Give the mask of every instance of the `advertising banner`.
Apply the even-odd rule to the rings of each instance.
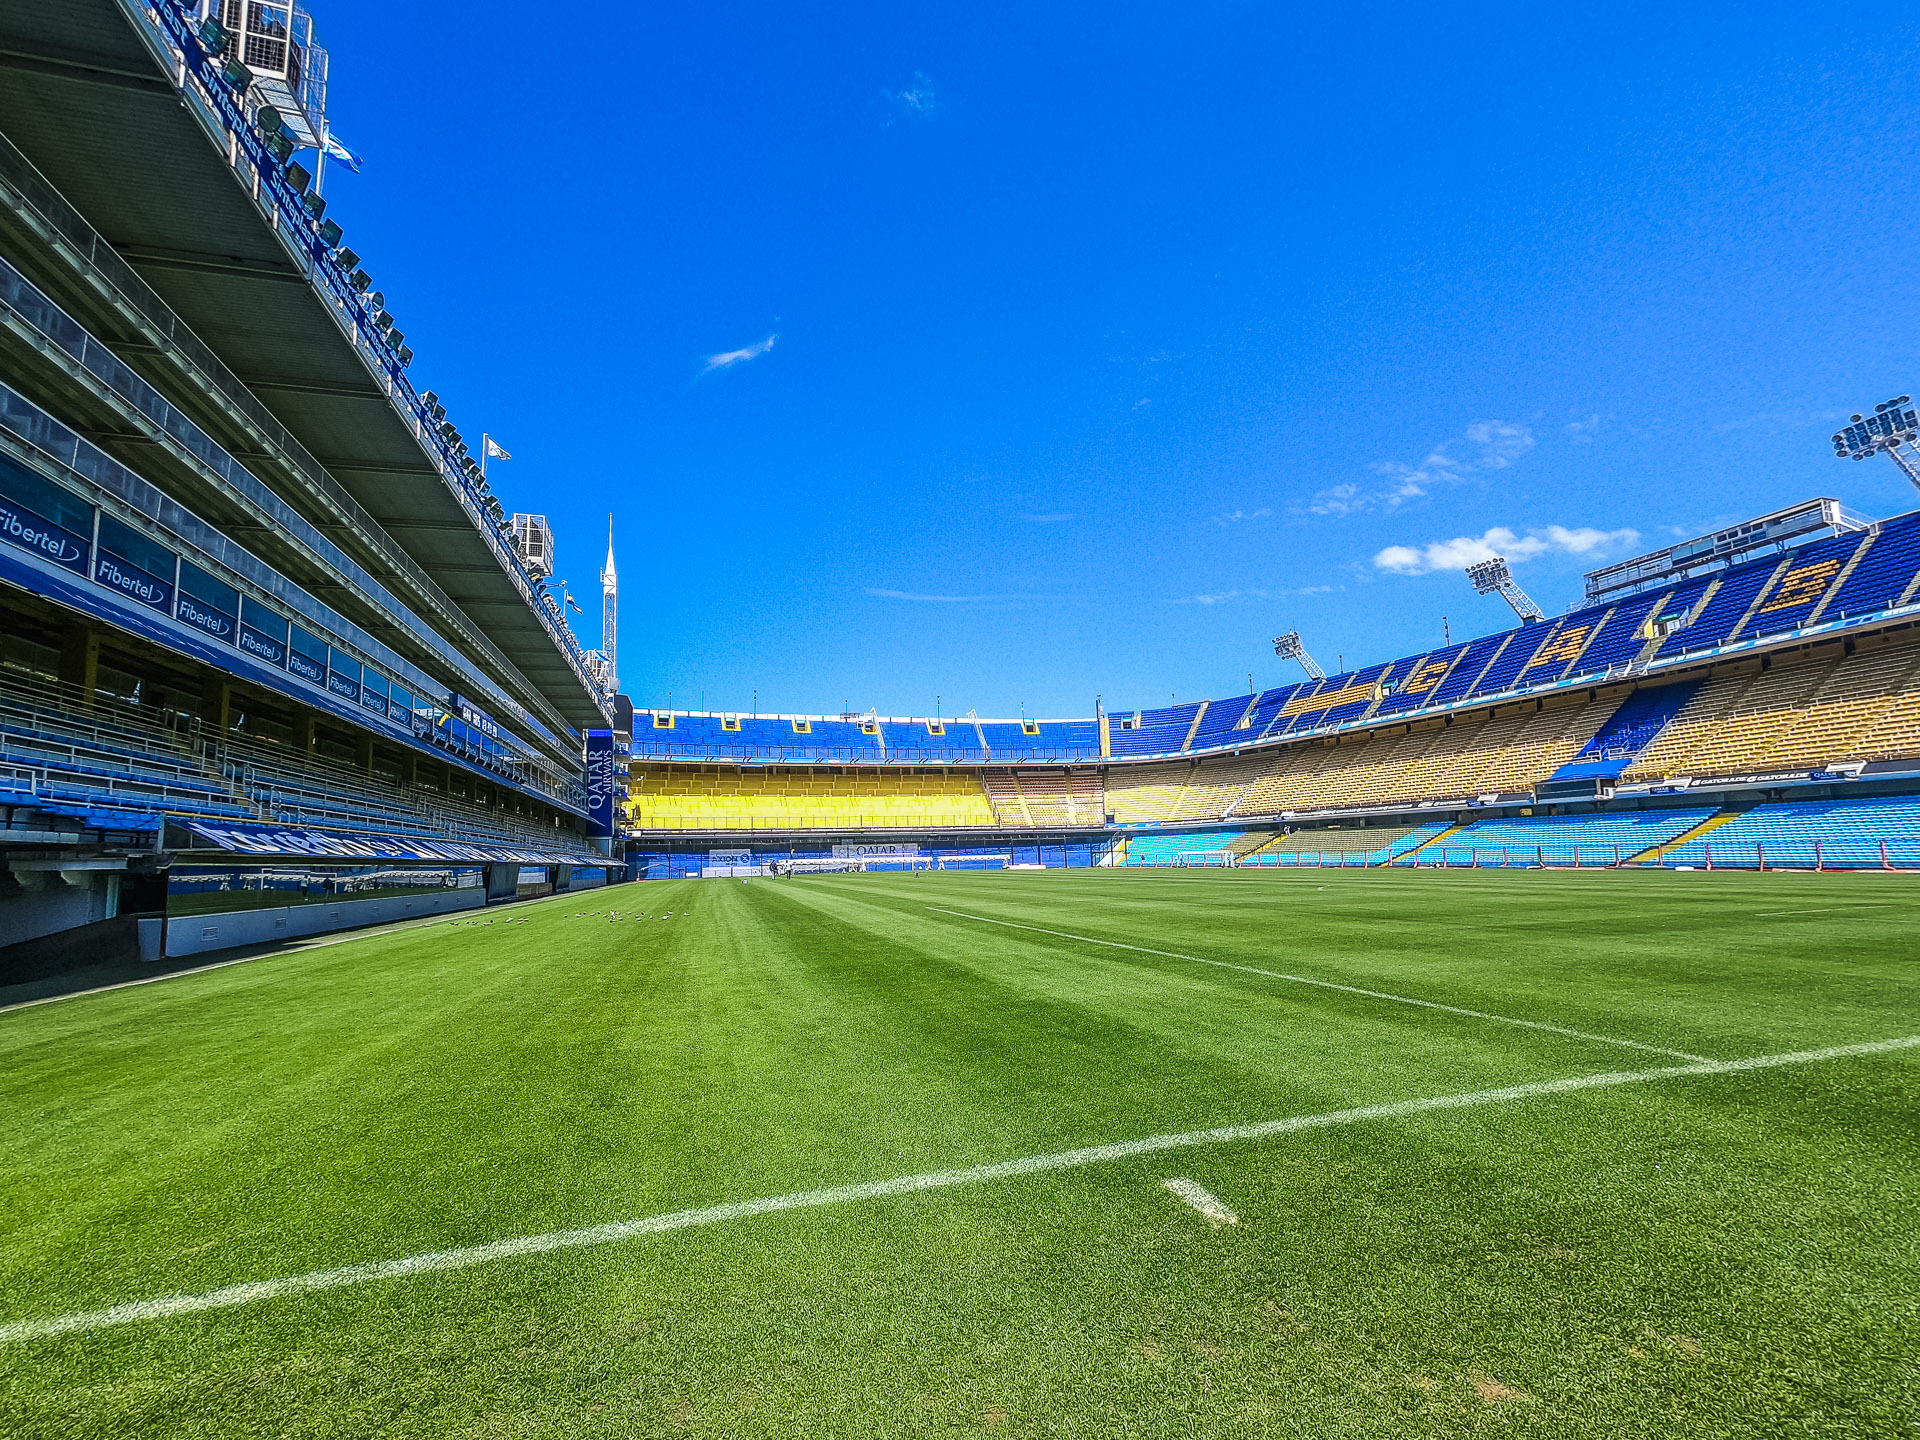
[[[609,729],[591,729],[586,732],[586,757],[589,833],[601,836],[613,835],[619,817],[618,808],[625,789],[613,731]]]
[[[185,820],[173,822],[210,846],[223,851],[268,856],[294,855],[348,859],[515,862],[532,865],[577,864],[580,856],[500,844],[382,835],[347,835],[250,823]]]
[[[912,842],[897,842],[899,843],[839,844],[833,845],[833,854],[836,859],[865,859],[915,855],[920,852],[920,845]]]

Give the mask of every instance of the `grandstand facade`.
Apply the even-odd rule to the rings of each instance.
[[[1873,523],[1849,516],[1823,533],[1707,555],[1565,614],[1345,673],[1217,700],[1051,721],[635,712],[629,823],[650,874],[692,869],[703,846],[731,857],[856,853],[861,842],[1032,855],[1032,863],[1406,864],[1920,868],[1920,842],[1906,797],[1920,785],[1920,511]],[[1845,516],[1828,500],[1800,509]]]
[[[124,950],[181,954],[604,881],[617,867],[602,794],[597,825],[586,756],[613,753],[616,698],[517,545],[471,454],[434,394],[415,389],[403,334],[311,183],[321,55],[308,22],[294,39],[249,29],[260,6],[73,0],[0,14],[0,618],[0,948],[0,969],[49,963],[48,936],[95,959]]]

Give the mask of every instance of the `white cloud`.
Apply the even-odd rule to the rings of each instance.
[[[1534,448],[1536,441],[1530,429],[1525,426],[1496,421],[1482,421],[1470,426],[1466,434],[1468,441],[1481,449],[1477,469],[1503,469],[1515,459]]]
[[[863,587],[863,593],[869,597],[921,603],[950,604],[983,604],[1038,601],[1060,601],[1072,597],[1029,594],[982,594],[964,595],[909,592],[889,588]]]
[[[1548,553],[1598,557],[1612,549],[1630,547],[1641,539],[1638,532],[1629,528],[1605,531],[1590,527],[1571,528],[1553,524],[1521,534],[1507,527],[1492,527],[1479,537],[1457,537],[1420,546],[1395,545],[1382,549],[1373,557],[1374,568],[1396,574],[1415,575],[1444,570],[1457,570],[1499,556],[1515,564]]]
[[[1332,592],[1334,587],[1327,585],[1316,585],[1274,592],[1264,589],[1231,589],[1174,598],[1170,603],[1181,604],[1196,604],[1206,606],[1231,603],[1243,600],[1267,600],[1279,597],[1310,596]]]
[[[1398,461],[1379,461],[1369,469],[1385,483],[1369,490],[1353,483],[1343,483],[1317,492],[1304,508],[1308,514],[1336,517],[1377,510],[1392,511],[1411,500],[1423,497],[1436,485],[1459,485],[1475,475],[1502,469],[1531,450],[1537,442],[1529,427],[1497,420],[1474,422],[1464,433],[1464,440],[1478,451],[1474,459],[1464,459],[1449,454],[1450,441],[1434,447],[1418,466]]]
[[[1594,414],[1583,419],[1567,423],[1563,428],[1563,433],[1571,442],[1587,444],[1592,443],[1601,422],[1601,416]]]
[[[903,119],[930,119],[941,109],[937,86],[924,72],[916,70],[910,83],[898,90],[883,90],[880,95],[881,125],[886,128]]]
[[[1181,604],[1197,604],[1207,606],[1232,602],[1243,599],[1271,599],[1269,591],[1258,589],[1232,589],[1176,598],[1172,603]]]
[[[1075,518],[1075,512],[1062,512],[1060,513],[1026,513],[1020,517],[1027,523],[1046,525],[1068,522]]]
[[[707,356],[702,374],[730,368],[735,365],[753,360],[769,352],[774,346],[778,337],[777,332],[769,335],[760,341],[742,348]]]
[[[1221,528],[1228,528],[1233,525],[1248,520],[1269,517],[1273,512],[1268,508],[1264,507],[1249,511],[1239,509],[1210,517],[1211,523]]]

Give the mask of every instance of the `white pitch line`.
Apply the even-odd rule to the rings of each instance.
[[[1707,1057],[1627,1039],[1597,1034],[1549,1023],[1508,1016],[1422,999],[1367,989],[1331,981],[1263,969],[1241,964],[1090,937],[927,905],[930,911],[1080,942],[1177,959],[1274,979],[1506,1024],[1657,1054],[1699,1063],[1712,1063]]]
[[[1193,1180],[1181,1176],[1163,1180],[1163,1186],[1196,1210],[1215,1227],[1223,1225],[1237,1225],[1238,1216],[1216,1196]]]
[[[230,1286],[198,1294],[174,1294],[88,1311],[0,1324],[0,1345],[69,1333],[242,1305],[286,1296],[432,1272],[466,1268],[508,1258],[617,1243],[643,1236],[771,1213],[915,1193],[1039,1173],[1069,1170],[1160,1152],[1259,1139],[1331,1127],[1679,1077],[1712,1076],[1920,1048],[1920,1034],[1905,1037],[1733,1060],[1580,1076],[1135,1139],[991,1163],[754,1199],[571,1230],[558,1231]]]

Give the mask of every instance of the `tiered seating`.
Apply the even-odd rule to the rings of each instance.
[[[1808,702],[1790,716],[1773,741],[1747,762],[1756,770],[1786,769],[1801,766],[1820,766],[1861,756],[1866,737],[1913,685],[1920,668],[1920,647],[1901,647],[1859,653],[1833,668]],[[1920,723],[1907,726],[1908,738],[1920,746]],[[1883,752],[1872,758],[1891,758]]]
[[[1748,613],[1761,588],[1770,578],[1779,562],[1768,561],[1735,568],[1725,573],[1698,616],[1691,625],[1668,636],[1656,652],[1656,657],[1663,658],[1708,648],[1723,642]]]
[[[1243,837],[1244,832],[1237,830],[1218,830],[1178,834],[1145,834],[1129,837],[1125,844],[1123,862],[1127,866],[1165,866],[1180,863],[1180,857],[1203,853],[1230,852],[1234,844]]]
[[[983,788],[993,809],[996,823],[1005,827],[1031,827],[1034,822],[1019,784],[1012,769],[987,768],[981,771],[980,777]]]
[[[1917,796],[1807,801],[1761,805],[1732,818],[1703,835],[1658,857],[1660,865],[1729,868],[1790,867],[1877,868],[1885,864],[1902,868],[1920,867],[1920,800]]]
[[[1598,699],[1540,708],[1527,701],[1516,712],[1490,719],[1483,717],[1336,744],[1304,745],[1282,753],[1235,813],[1248,816],[1524,790],[1579,752],[1619,702],[1614,695]]]
[[[1865,649],[1849,657],[1836,656],[1719,676],[1707,682],[1625,773],[1628,780],[1657,780],[1684,774],[1695,778],[1753,773],[1920,755],[1920,693],[1911,688],[1920,677],[1920,646],[1909,643],[1886,649]]]
[[[1402,864],[1527,868],[1536,866],[1609,865],[1675,839],[1715,814],[1711,806],[1668,810],[1565,816],[1515,817],[1478,821],[1461,832],[1396,862]]]
[[[1449,828],[1444,821],[1414,825],[1297,831],[1271,839],[1243,857],[1242,865],[1285,867],[1320,863],[1322,856],[1339,856],[1371,865],[1384,863],[1421,847]]]
[[[1699,688],[1698,682],[1678,682],[1636,690],[1625,700],[1574,758],[1573,764],[1621,760],[1637,755],[1680,711]]]
[[[1165,823],[1171,818],[1186,786],[1191,766],[1183,761],[1168,764],[1115,768],[1108,774],[1107,802],[1117,822],[1124,825]]]
[[[1104,825],[1107,811],[1107,794],[1098,771],[1090,769],[1060,770],[1022,770],[1014,774],[1033,824],[1042,827],[1071,827]]]
[[[1513,687],[1522,669],[1528,666],[1562,622],[1550,621],[1523,627],[1513,633],[1510,641],[1496,659],[1489,665],[1469,692],[1470,696],[1496,695]]]
[[[1857,614],[1874,612],[1898,603],[1906,594],[1920,567],[1920,525],[1907,520],[1898,520],[1883,526],[1864,556],[1834,592],[1819,615],[1820,621],[1841,620]]]
[[[1250,738],[1250,732],[1238,730],[1237,725],[1247,714],[1256,697],[1253,693],[1210,702],[1188,747],[1191,750],[1201,750],[1231,744],[1237,738]]]
[[[11,804],[28,798],[66,813],[140,811],[222,818],[254,818],[254,812],[202,759],[180,730],[163,718],[103,697],[84,697],[65,686],[9,680],[0,685],[0,790]]]
[[[1187,767],[1186,783],[1174,804],[1170,819],[1177,822],[1221,817],[1234,808],[1273,761],[1270,755],[1251,755],[1221,759]]]
[[[628,819],[640,829],[784,829],[986,826],[996,823],[995,807],[974,775],[927,769],[865,767],[840,770],[813,768],[742,769],[723,766],[675,766],[648,764],[633,767]]]
[[[258,817],[286,825],[432,839],[441,838],[562,852],[579,851],[585,864],[591,856],[576,834],[499,807],[464,800],[431,786],[408,787],[390,783],[323,756],[302,757],[265,744],[234,740],[219,747],[217,761],[236,789],[252,802]]]
[[[1062,722],[1023,722],[993,721],[979,722],[977,728],[991,759],[998,764],[1031,759],[1063,761],[1097,759],[1099,755],[1098,722],[1089,720]]]
[[[1832,674],[1833,665],[1816,663],[1774,667],[1755,676],[1752,681],[1676,763],[1684,769],[1704,775],[1740,773],[1794,724],[1799,709]]]
[[[1138,712],[1138,728],[1123,728],[1123,723],[1137,717],[1117,715],[1110,717],[1109,736],[1112,755],[1116,756],[1161,754],[1179,752],[1200,705],[1196,702]]]

